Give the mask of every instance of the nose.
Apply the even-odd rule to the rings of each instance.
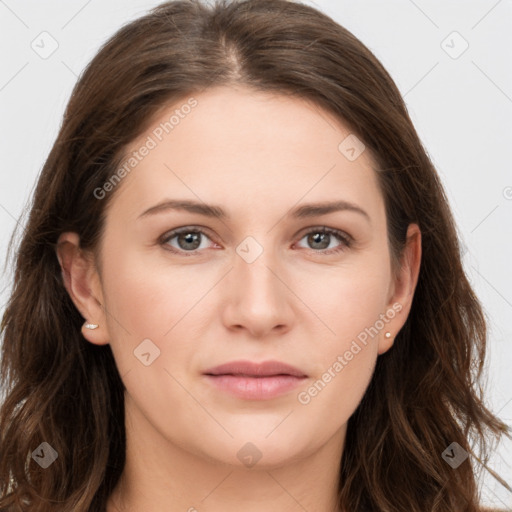
[[[222,315],[224,324],[229,330],[246,330],[253,338],[263,338],[274,333],[284,333],[291,328],[293,320],[292,300],[294,296],[278,263],[272,256],[270,250],[264,250],[256,260],[249,262],[245,260],[237,254],[234,261],[234,268],[229,272],[225,286],[226,300]]]

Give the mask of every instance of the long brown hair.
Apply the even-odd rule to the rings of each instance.
[[[127,145],[140,135],[160,108],[212,86],[242,84],[257,90],[304,97],[338,117],[366,146],[373,157],[386,208],[389,241],[395,263],[400,261],[408,223],[418,223],[422,233],[422,264],[410,314],[392,349],[379,357],[369,389],[349,422],[341,465],[339,504],[346,511],[449,512],[478,510],[477,470],[470,458],[454,470],[440,455],[453,441],[486,462],[492,440],[510,430],[484,406],[480,387],[486,346],[486,323],[482,308],[465,275],[454,221],[438,176],[417,135],[396,85],[375,56],[350,32],[314,8],[286,0],[219,1],[211,6],[196,0],[167,2],[120,29],[102,48],[82,74],[72,93],[58,137],[42,170],[15,257],[13,289],[0,326],[3,339],[1,367],[5,399],[0,410],[0,509],[12,511],[102,511],[122,472],[125,458],[124,388],[109,345],[97,346],[85,341],[81,334],[82,318],[65,289],[55,250],[58,237],[64,230],[79,233],[82,249],[98,253],[107,206],[115,195],[115,190],[99,201],[95,193],[115,172]],[[42,469],[30,455],[43,442],[48,442],[59,455],[49,469]]]

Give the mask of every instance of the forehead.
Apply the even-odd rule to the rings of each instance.
[[[247,207],[296,204],[303,197],[310,201],[337,197],[367,204],[379,200],[379,190],[371,156],[366,149],[358,156],[364,146],[339,119],[307,100],[281,94],[270,94],[243,88],[219,87],[191,96],[160,109],[145,132],[128,146],[123,163],[132,160],[118,191],[121,199],[139,210],[166,196],[204,200],[211,203],[232,202],[233,206]],[[353,149],[347,156],[346,149]]]

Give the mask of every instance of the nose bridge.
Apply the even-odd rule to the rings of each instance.
[[[271,246],[271,236],[265,236],[265,241],[261,242],[252,236],[248,236],[237,246],[233,271],[231,272],[229,308],[231,312],[228,319],[229,323],[244,326],[251,331],[262,333],[271,329],[276,326],[288,324],[290,320],[289,294],[286,287],[277,276],[280,272],[275,250]]]
[[[267,236],[263,242],[262,235],[258,237],[261,242],[252,236],[248,236],[236,248],[237,256],[235,264],[235,279],[244,291],[243,295],[249,295],[256,300],[263,299],[272,300],[272,295],[281,291],[277,289],[279,284],[277,278],[271,270],[278,266],[271,243],[271,237]]]

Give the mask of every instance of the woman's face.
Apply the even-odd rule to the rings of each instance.
[[[126,414],[142,435],[169,443],[201,457],[239,465],[256,461],[261,467],[312,454],[333,438],[341,450],[346,425],[368,386],[378,355],[388,350],[407,317],[418,268],[392,276],[384,203],[367,150],[333,116],[305,101],[248,90],[220,87],[189,97],[160,113],[146,133],[130,145],[119,185],[102,188],[116,194],[108,208],[101,255],[101,276],[88,277],[88,286],[104,309],[88,298],[78,302],[87,321],[101,325],[97,330],[82,330],[91,343],[109,343],[126,388]],[[303,377],[274,376],[286,370],[267,368],[272,376],[254,377],[258,370],[228,368],[215,377],[206,375],[214,367],[236,361],[254,362],[278,361],[295,367]],[[305,205],[322,205],[340,203],[330,211],[318,211]],[[170,201],[190,205],[182,208],[168,208]]]

